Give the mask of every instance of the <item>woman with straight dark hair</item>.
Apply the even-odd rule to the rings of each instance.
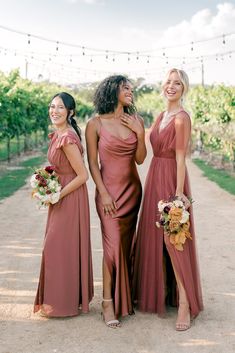
[[[119,75],[109,77],[102,81],[96,91],[94,98],[94,105],[98,114],[87,123],[86,136],[88,156],[90,170],[96,186],[96,205],[101,224],[103,247],[103,300],[102,304],[103,318],[107,326],[113,328],[120,326],[119,317],[134,313],[131,298],[132,260],[131,262],[132,249],[136,227],[136,222],[141,200],[141,186],[136,164],[140,164],[144,161],[146,154],[143,120],[135,112],[133,102],[133,90],[131,82],[124,76]]]
[[[88,178],[88,173],[83,160],[83,148],[81,142],[81,134],[74,118],[75,114],[75,102],[73,96],[63,91],[53,97],[49,106],[49,116],[56,131],[49,135],[51,140],[48,152],[48,160],[55,167],[55,171],[59,178],[62,188],[58,202],[49,206],[45,238],[42,255],[41,270],[38,288],[34,306],[34,312],[40,311],[43,316],[52,317],[76,316],[81,312],[87,313],[89,309],[89,303],[93,296],[93,284],[92,263],[90,239],[90,221],[88,197],[86,182]]]

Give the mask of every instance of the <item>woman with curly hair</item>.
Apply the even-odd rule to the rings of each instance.
[[[103,319],[108,327],[117,328],[120,324],[118,317],[134,313],[131,299],[132,249],[136,227],[137,217],[140,206],[142,191],[136,164],[142,164],[146,156],[143,121],[135,112],[133,101],[133,90],[132,85],[126,77],[121,75],[116,75],[109,77],[102,81],[95,92],[94,103],[97,115],[88,122],[86,130],[86,137],[89,167],[91,174],[96,185],[96,207],[101,223],[103,247],[103,300],[102,305]]]

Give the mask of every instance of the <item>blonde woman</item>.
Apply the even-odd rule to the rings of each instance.
[[[178,306],[178,314],[176,324],[176,330],[183,331],[190,328],[190,319],[196,316],[203,308],[200,281],[195,248],[195,237],[192,210],[188,197],[191,195],[186,165],[186,156],[190,139],[191,129],[191,119],[183,107],[183,99],[187,93],[189,86],[188,76],[183,70],[171,69],[168,73],[163,85],[163,92],[166,102],[166,110],[158,116],[150,134],[150,140],[153,151],[153,156],[146,181],[144,197],[137,235],[134,283],[134,298],[140,311],[156,313],[162,316],[165,312],[167,304]],[[158,229],[155,224],[157,216],[157,205],[160,200],[166,200],[175,196],[180,197],[190,211],[190,232],[193,240],[187,240],[182,251],[177,250],[169,241],[169,237],[164,233],[162,228]]]

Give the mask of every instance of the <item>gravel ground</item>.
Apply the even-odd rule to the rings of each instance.
[[[193,193],[198,250],[202,281],[205,310],[195,321],[191,329],[185,332],[175,332],[174,327],[176,316],[176,310],[172,309],[163,320],[152,314],[144,314],[137,311],[136,315],[123,319],[121,329],[112,330],[106,327],[101,319],[102,280],[101,269],[102,250],[99,223],[94,204],[94,185],[90,177],[88,184],[91,210],[91,223],[95,294],[94,298],[90,306],[90,313],[73,318],[59,319],[47,319],[31,312],[37,285],[46,218],[46,211],[37,209],[34,202],[30,197],[30,187],[26,185],[13,195],[0,203],[0,251],[0,353],[7,353],[127,353],[153,353],[157,352],[166,353],[184,352],[191,353],[231,353],[235,351],[235,197],[230,195],[202,176],[201,171],[189,161],[188,163]],[[139,170],[144,184],[149,158]]]

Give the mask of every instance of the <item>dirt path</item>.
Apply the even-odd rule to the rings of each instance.
[[[231,353],[235,351],[235,198],[222,190],[202,176],[198,168],[189,163],[193,196],[196,201],[194,205],[199,256],[204,296],[205,311],[199,316],[191,329],[183,333],[175,332],[174,327],[176,313],[173,309],[164,320],[155,315],[139,313],[123,320],[122,329],[112,330],[105,327],[100,315],[100,308],[102,288],[101,267],[102,250],[99,224],[94,205],[94,186],[90,178],[88,185],[90,196],[93,258],[95,289],[95,297],[91,304],[89,314],[67,319],[46,319],[32,313],[32,304],[34,299],[38,278],[42,244],[46,218],[46,211],[40,211],[36,209],[35,204],[30,198],[30,188],[26,186],[0,204],[1,235],[0,254],[0,353],[7,353],[126,353],[152,353],[159,352],[164,353],[187,352]],[[148,160],[140,170],[143,182],[148,164]]]

